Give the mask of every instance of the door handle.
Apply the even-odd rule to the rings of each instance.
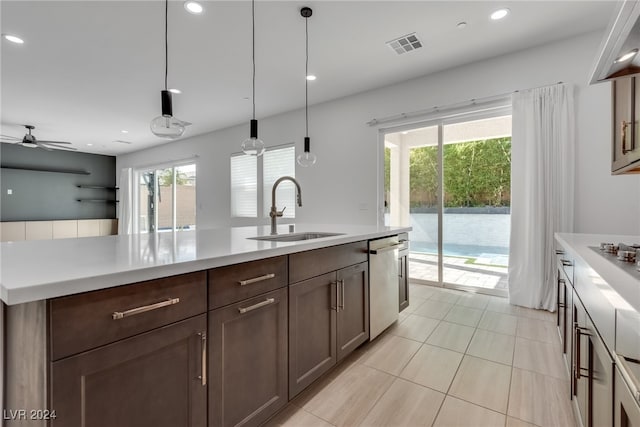
[[[345,295],[344,286],[345,288],[344,282],[345,284],[344,280],[339,280],[338,283],[341,289],[341,293],[340,291],[341,296],[340,300],[341,302],[339,306],[339,307],[343,312],[345,309]]]
[[[335,295],[335,299],[336,303],[334,307],[334,305],[331,305],[331,310],[333,310],[337,312],[339,311],[338,290],[338,282],[336,281],[332,281],[331,284],[332,288],[334,285],[336,288]],[[331,298],[331,303],[333,303],[333,298]]]

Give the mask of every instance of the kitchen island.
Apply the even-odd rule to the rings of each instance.
[[[277,230],[286,237],[304,233],[336,233],[332,236],[295,241],[265,241],[252,238],[270,235],[268,227],[250,227],[50,241],[2,243],[0,291],[5,312],[4,341],[7,359],[3,362],[6,386],[7,425],[96,426],[179,426],[260,425],[306,387],[338,364],[345,356],[369,339],[368,240],[405,233],[410,228],[365,226],[297,224],[295,234],[288,234],[286,225]]]

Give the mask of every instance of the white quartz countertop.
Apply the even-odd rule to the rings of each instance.
[[[11,305],[95,290],[131,283],[297,252],[382,237],[410,231],[411,227],[393,227],[350,225],[313,225],[297,224],[294,232],[335,232],[343,235],[293,242],[272,242],[247,239],[254,236],[269,235],[269,226],[226,228],[146,234],[34,241],[2,242],[0,248],[0,299],[6,304]],[[288,225],[282,225],[277,229],[280,234],[288,234]]]
[[[623,262],[603,256],[598,252],[594,251],[591,247],[599,247],[600,243],[604,242],[632,244],[640,244],[640,236],[624,235],[610,235],[563,233],[556,233],[556,239],[566,249],[570,250],[592,268],[594,281],[602,285],[606,284],[628,303],[632,307],[640,313],[640,272],[633,268],[623,268]],[[596,280],[598,275],[601,280]]]

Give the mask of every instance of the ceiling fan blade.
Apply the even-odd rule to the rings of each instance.
[[[43,143],[43,141],[38,141],[38,147],[40,147],[49,150],[47,151],[51,151],[54,149],[59,149],[73,151],[77,151],[77,149],[73,147],[60,146],[56,145],[51,145],[51,143]]]
[[[21,141],[23,139],[21,138],[17,138],[12,136],[6,135],[0,135],[0,139],[9,140]]]
[[[57,141],[39,140],[38,138],[37,142],[39,143],[52,144],[72,144],[71,142],[61,141]]]

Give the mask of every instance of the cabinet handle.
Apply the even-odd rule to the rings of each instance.
[[[377,254],[395,250],[396,249],[401,249],[404,247],[404,243],[398,243],[400,244],[396,244],[377,249],[371,250],[369,250],[369,254],[377,255],[375,254]]]
[[[341,296],[340,301],[341,299],[341,305],[340,303],[339,307],[343,312],[345,309],[345,301],[344,280],[339,280],[338,283],[341,289]]]
[[[169,298],[167,300],[153,304],[132,309],[121,312],[117,311],[112,313],[113,320],[118,320],[127,317],[143,313],[157,309],[169,306],[174,305],[180,302],[180,298]]]
[[[206,332],[202,332],[197,334],[201,337],[201,375],[197,378],[201,380],[202,387],[207,385],[207,364],[206,366],[207,360],[207,336]]]
[[[561,262],[563,266],[571,266],[573,265],[572,261],[567,260],[563,259],[562,258]]]
[[[563,303],[558,303],[558,307],[561,308],[565,308],[565,304]]]
[[[276,277],[274,276],[277,276],[273,273],[269,273],[261,276],[249,279],[243,280],[238,281],[238,282],[240,286],[244,286],[271,279]]]
[[[626,147],[627,133],[627,126],[631,124],[633,122],[629,121],[629,122],[623,120],[621,123],[621,131],[622,149],[622,153],[623,155],[628,153],[629,152],[633,150],[631,149],[627,149]]]
[[[331,284],[332,288],[334,285],[336,288],[335,296],[336,298],[336,304],[335,306],[331,305],[331,310],[338,311],[338,282],[334,281],[332,281]],[[333,298],[331,298],[331,303],[333,303]]]
[[[562,255],[566,252],[563,250],[555,250],[556,255]]]
[[[581,378],[588,378],[590,373],[588,369],[580,367],[581,351],[581,345],[580,347],[581,336],[592,336],[588,328],[580,327],[576,321],[574,324],[575,337],[576,347],[575,355],[576,359],[575,361],[574,376],[576,381]],[[582,374],[583,370],[587,372],[587,375]]]
[[[238,310],[240,314],[244,314],[249,312],[260,308],[274,303],[276,299],[272,298],[269,298],[261,302],[245,308],[238,308]]]

